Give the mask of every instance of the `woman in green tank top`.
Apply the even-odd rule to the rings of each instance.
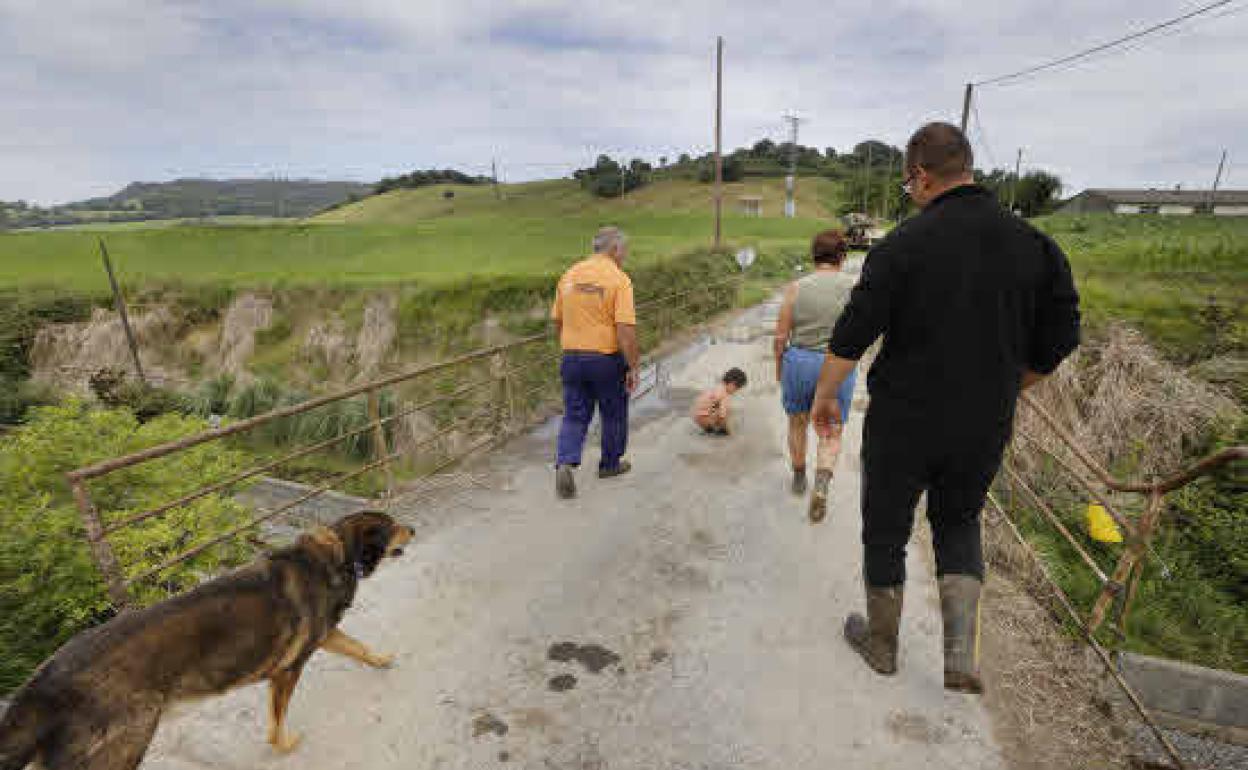
[[[777,366],[777,380],[782,384],[783,404],[789,417],[788,444],[793,473],[792,488],[794,494],[803,495],[807,489],[806,466],[807,444],[811,407],[832,329],[848,302],[855,280],[841,271],[847,252],[847,243],[841,230],[829,230],[817,234],[812,243],[813,273],[787,286],[778,318],[774,343]],[[818,440],[815,486],[810,501],[809,515],[813,523],[820,521],[825,516],[828,489],[841,444],[839,427],[831,438]],[[856,370],[846,380],[838,394],[843,415],[849,414],[856,377]]]

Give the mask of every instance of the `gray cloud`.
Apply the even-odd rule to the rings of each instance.
[[[872,4],[783,0],[774,3],[652,2],[621,4],[554,2],[403,2],[399,0],[162,2],[147,0],[0,0],[0,197],[51,202],[110,192],[128,181],[190,175],[285,175],[368,179],[421,166],[458,166],[482,172],[496,156],[509,179],[561,174],[603,152],[654,157],[710,147],[713,36],[726,37],[726,141],[730,147],[784,134],[779,115],[792,108],[803,114],[802,143],[845,149],[868,135],[899,144],[923,120],[957,118],[963,83],[1018,69],[1181,12],[1187,7],[1154,0],[964,3],[951,0],[882,0]],[[971,131],[982,163],[1010,164],[1016,147],[1025,147],[1025,161],[1055,170],[1071,185],[1207,185],[1221,148],[1225,147],[1248,167],[1248,91],[1227,82],[1248,65],[1248,13],[1231,13],[1080,65],[1015,84],[983,88],[977,104],[983,130]]]

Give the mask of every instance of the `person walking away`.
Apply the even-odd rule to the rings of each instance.
[[[788,416],[788,445],[793,475],[791,485],[793,494],[802,495],[807,491],[806,459],[811,407],[832,328],[848,301],[855,280],[841,271],[849,248],[844,233],[838,230],[828,230],[815,235],[810,248],[815,272],[792,283],[786,288],[776,325],[774,341],[777,380],[782,384],[782,404]],[[817,438],[815,483],[809,506],[809,517],[813,523],[825,517],[828,492],[841,442],[841,427],[837,424],[827,438]],[[837,391],[843,417],[849,414],[857,373],[852,369]]]
[[[980,593],[984,574],[980,512],[1011,433],[1018,394],[1052,372],[1078,345],[1080,330],[1078,297],[1067,258],[1053,240],[1001,207],[990,192],[972,182],[973,151],[962,131],[944,122],[922,126],[910,139],[905,150],[906,190],[922,210],[888,234],[867,256],[859,282],[834,329],[813,409],[816,431],[828,436],[841,416],[836,394],[858,359],[881,334],[884,344],[867,377],[871,399],[864,425],[862,505],[866,615],[852,614],[845,620],[844,637],[876,672],[895,673],[907,547],[918,497],[926,490],[943,619],[945,688],[955,691],[982,693],[978,662]]]
[[[593,255],[572,266],[559,280],[552,311],[563,353],[561,367],[565,409],[557,441],[556,492],[561,499],[576,497],[574,470],[580,466],[586,435],[596,407],[601,415],[602,450],[598,474],[601,479],[626,474],[632,466],[622,459],[627,449],[629,394],[636,389],[639,360],[632,282],[621,266],[627,254],[627,239],[617,227],[603,227],[593,239]]]
[[[743,370],[733,366],[722,376],[720,384],[701,393],[695,400],[691,413],[692,420],[706,433],[712,435],[730,435],[730,405],[731,397],[740,390],[746,387],[747,377]]]

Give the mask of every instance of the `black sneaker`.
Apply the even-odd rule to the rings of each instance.
[[[793,494],[799,496],[804,495],[808,487],[807,477],[804,469],[794,470],[791,485],[791,490]]]
[[[559,465],[556,471],[556,492],[559,499],[571,499],[575,497],[577,493],[572,465]]]
[[[604,479],[623,475],[631,471],[631,463],[626,460],[620,462],[617,467],[609,469],[600,468],[598,474],[599,478]]]

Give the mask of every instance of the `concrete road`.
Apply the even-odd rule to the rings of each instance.
[[[164,721],[145,768],[298,768],[302,770],[448,768],[532,768],[546,770],[713,768],[830,768],[1002,768],[985,711],[975,698],[945,694],[941,685],[939,615],[926,545],[912,549],[900,675],[889,680],[874,676],[840,640],[842,617],[861,605],[857,453],[862,414],[856,407],[835,481],[830,517],[817,527],[806,522],[804,502],[789,495],[783,450],[785,425],[765,334],[775,306],[740,319],[669,367],[671,391],[636,410],[632,443],[633,474],[604,482],[582,470],[579,499],[560,503],[554,498],[550,430],[515,442],[479,468],[488,482],[448,503],[403,513],[443,524],[425,529],[420,542],[365,584],[345,630],[399,659],[393,670],[377,671],[322,653],[313,659],[293,700],[289,724],[304,737],[293,756],[275,756],[264,741],[266,692],[261,685],[187,707]],[[738,400],[741,430],[728,439],[702,437],[684,415],[691,395],[732,365],[743,366],[752,383]]]

